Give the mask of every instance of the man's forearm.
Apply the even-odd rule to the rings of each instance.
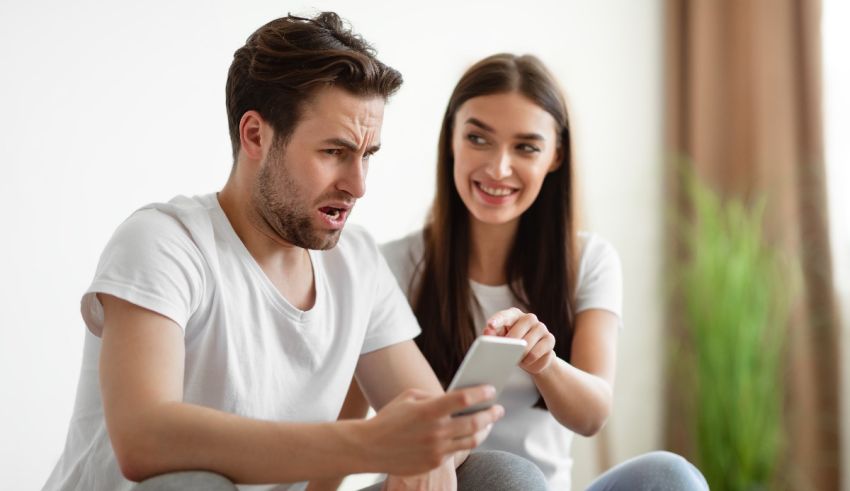
[[[112,435],[115,424],[110,424],[110,432],[122,471],[129,479],[138,481],[157,474],[190,469],[201,469],[219,473],[238,483],[271,483],[294,482],[378,470],[367,454],[368,448],[364,441],[367,430],[365,421],[347,421],[323,423],[291,423],[255,420],[203,407],[181,403],[171,403],[158,408],[135,425],[135,429],[119,435]]]

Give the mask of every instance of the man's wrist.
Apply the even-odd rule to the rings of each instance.
[[[463,451],[458,451],[453,454],[452,460],[454,468],[458,468],[459,466],[463,464],[470,454],[471,452],[468,450],[461,450]]]
[[[338,435],[338,439],[342,444],[343,454],[342,458],[345,474],[349,474],[369,472],[378,472],[376,465],[377,459],[372,455],[375,449],[369,442],[371,433],[369,420],[343,420],[331,424]]]

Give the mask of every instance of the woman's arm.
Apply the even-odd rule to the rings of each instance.
[[[556,357],[554,350],[554,337],[542,323],[532,314],[526,314],[517,309],[510,309],[498,313],[491,317],[484,334],[496,334],[526,340],[528,344],[525,356],[520,364],[532,377],[550,412],[562,425],[584,436],[590,436],[596,433],[603,427],[611,412],[616,363],[616,346],[618,334],[618,317],[609,311],[597,309],[586,310],[577,314],[573,338],[570,363]]]

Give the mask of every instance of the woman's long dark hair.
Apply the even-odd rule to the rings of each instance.
[[[530,55],[497,54],[483,59],[467,70],[453,91],[444,116],[439,139],[436,194],[424,233],[424,255],[413,288],[413,309],[423,330],[416,341],[445,388],[477,335],[473,321],[473,308],[479,308],[471,293],[469,281],[469,256],[471,252],[469,214],[456,189],[453,176],[452,134],[456,111],[470,98],[492,94],[518,92],[548,112],[557,122],[561,162],[557,169],[547,174],[537,199],[521,217],[515,240],[510,250],[505,272],[511,291],[527,311],[535,313],[556,337],[555,353],[562,359],[570,360],[574,320],[573,303],[577,265],[575,224],[573,217],[573,184],[568,116],[563,95],[554,79],[539,59]],[[541,396],[536,406],[546,408]]]

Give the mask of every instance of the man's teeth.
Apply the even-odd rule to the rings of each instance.
[[[514,189],[508,188],[494,188],[486,186],[482,184],[479,184],[479,187],[486,193],[490,195],[499,197],[508,195],[512,193]]]
[[[334,219],[338,217],[340,215],[340,211],[339,209],[331,208],[326,211],[326,214],[330,217]]]

